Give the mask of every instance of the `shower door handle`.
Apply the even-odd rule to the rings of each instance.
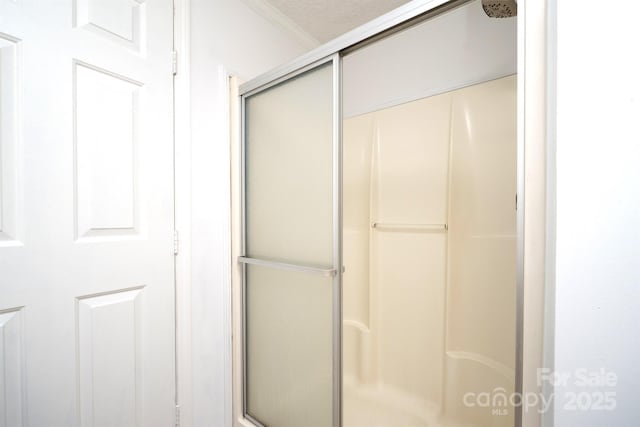
[[[336,269],[330,268],[321,268],[301,265],[284,263],[273,261],[247,257],[243,256],[238,256],[238,262],[242,264],[249,264],[267,267],[284,270],[313,274],[326,277],[334,277],[337,273]]]

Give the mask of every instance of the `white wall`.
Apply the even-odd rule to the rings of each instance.
[[[237,75],[242,80],[247,80],[307,51],[304,41],[296,38],[258,15],[239,0],[191,0],[190,64],[191,70],[191,158],[192,180],[191,209],[192,337],[192,412],[190,416],[194,426],[228,426],[232,417],[230,396],[225,397],[225,387],[230,384],[229,355],[224,354],[225,346],[230,338],[230,325],[225,317],[228,313],[229,295],[225,282],[229,276],[229,259],[224,256],[229,240],[228,220],[229,212],[229,146],[226,102],[228,95],[224,88],[225,72]]]
[[[640,182],[640,55],[638,50],[640,3],[634,0],[616,1],[615,16],[600,2],[589,0],[581,3],[557,1],[557,207],[555,339],[555,371],[573,375],[567,388],[556,388],[555,426],[637,426],[640,415],[637,392],[640,388]],[[567,391],[592,393],[614,390],[617,402],[616,411],[575,411],[564,408]],[[605,388],[578,387],[574,384],[576,368],[603,369],[617,373],[617,386]]]

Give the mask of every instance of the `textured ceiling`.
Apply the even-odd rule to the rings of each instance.
[[[304,31],[321,43],[328,41],[340,35],[388,12],[408,2],[410,0],[264,0],[292,21]]]

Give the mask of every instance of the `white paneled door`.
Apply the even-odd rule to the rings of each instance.
[[[175,377],[174,360],[173,150],[172,0],[0,0],[0,427],[115,426],[169,426],[174,424]]]

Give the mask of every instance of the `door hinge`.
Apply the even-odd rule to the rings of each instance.
[[[174,255],[177,255],[179,252],[179,238],[178,231],[176,230],[174,230]]]
[[[172,72],[174,76],[177,75],[178,68],[178,64],[177,57],[178,56],[177,51],[172,51],[171,57],[172,63]]]
[[[180,407],[181,406],[177,405],[175,407],[175,426],[178,427],[180,426]]]

